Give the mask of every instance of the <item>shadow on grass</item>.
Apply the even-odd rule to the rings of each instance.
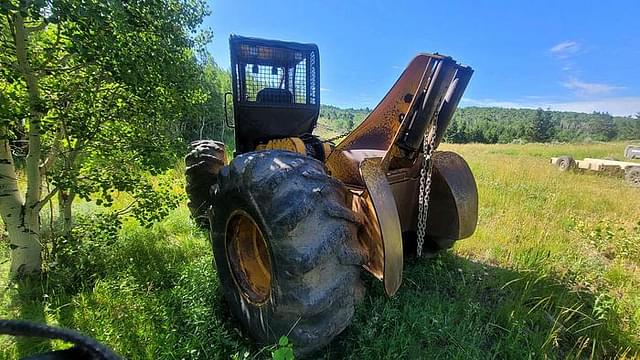
[[[248,341],[236,327],[237,323],[232,320],[219,291],[210,248],[203,234],[194,232],[191,226],[186,233],[174,228],[157,227],[152,230],[141,229],[124,235],[114,244],[92,244],[91,252],[81,251],[75,254],[50,273],[46,285],[51,295],[46,305],[51,319],[55,319],[59,326],[77,330],[95,338],[128,358],[181,358],[185,359],[208,358],[228,358],[229,354],[242,353],[252,350]]]
[[[316,356],[327,358],[357,359],[364,358],[562,358],[611,357],[622,356],[627,348],[632,356],[640,349],[638,342],[622,331],[614,301],[608,297],[568,288],[567,283],[541,270],[547,255],[533,252],[513,261],[521,267],[508,269],[477,262],[447,252],[433,259],[414,259],[406,262],[403,285],[395,297],[387,298],[381,284],[365,274],[368,292],[356,313],[353,324],[330,345]],[[238,322],[231,317],[220,294],[209,247],[202,234],[178,234],[184,238],[177,242],[171,241],[172,229],[155,229],[125,237],[100,253],[99,269],[85,268],[84,273],[74,275],[79,282],[67,290],[57,287],[46,306],[33,301],[40,285],[30,283],[14,300],[23,318],[46,322],[46,310],[62,326],[78,330],[96,338],[129,358],[228,358],[232,355],[258,351],[243,334]],[[34,346],[41,351],[47,349],[45,344],[19,340],[19,354],[33,353]],[[67,274],[62,269],[60,274],[52,274],[50,280]]]
[[[542,271],[542,263],[548,255],[532,252],[519,261],[527,266],[517,269],[506,269],[474,261],[445,252],[435,259],[411,259],[405,266],[403,285],[395,297],[388,299],[379,283],[368,281],[369,292],[363,303],[358,309],[353,323],[327,350],[325,358],[449,358],[472,359],[501,358],[605,358],[636,355],[640,349],[640,344],[622,331],[614,301],[610,298],[572,289],[559,279]]]

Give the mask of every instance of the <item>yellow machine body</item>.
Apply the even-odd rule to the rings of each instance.
[[[352,209],[364,222],[358,238],[360,243],[369,256],[365,267],[372,275],[383,281],[387,294],[394,295],[402,282],[403,258],[403,237],[409,237],[416,232],[418,217],[418,197],[423,156],[422,141],[424,136],[438,145],[472,74],[471,68],[458,65],[450,58],[442,55],[420,54],[413,59],[387,94],[362,123],[332,149],[323,143],[325,164],[330,174],[344,183],[350,191]],[[433,172],[427,224],[427,238],[434,240],[452,242],[469,236],[474,232],[477,221],[477,188],[472,173],[464,160],[453,152],[437,152],[433,154]],[[305,145],[300,138],[273,139],[258,146],[257,150],[268,149],[281,149],[306,154]],[[427,133],[437,123],[437,132]]]
[[[456,65],[447,68],[449,58],[440,55],[420,54],[413,59],[387,94],[366,119],[337,146],[326,161],[327,167],[332,175],[345,183],[353,195],[352,208],[364,218],[365,222],[360,241],[369,253],[369,263],[365,266],[373,275],[384,281],[386,293],[393,295],[401,284],[403,264],[403,237],[416,231],[420,172],[423,154],[422,148],[412,152],[402,141],[413,130],[421,139],[426,133],[413,126],[420,120],[427,124],[422,128],[427,129],[436,122],[440,131],[426,135],[436,137],[437,146],[468,82],[472,72],[469,68]],[[433,157],[432,187],[427,226],[427,236],[434,239],[456,240],[466,238],[474,232],[477,221],[477,188],[469,167],[461,157],[451,152],[436,152]],[[424,110],[422,120],[413,115],[420,109]]]

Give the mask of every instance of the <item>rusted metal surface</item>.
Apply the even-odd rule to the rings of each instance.
[[[434,153],[434,170],[432,178],[432,190],[427,221],[427,236],[433,238],[457,240],[467,238],[473,234],[477,225],[478,211],[478,199],[477,186],[472,173],[466,161],[459,155],[453,152],[445,151]]]
[[[421,54],[414,58],[388,93],[365,120],[335,148],[325,163],[330,174],[345,183],[354,193],[352,207],[364,222],[364,229],[361,233],[360,240],[369,253],[369,263],[364,267],[375,276],[383,280],[388,294],[394,294],[401,282],[402,262],[402,233],[416,232],[419,177],[424,133],[437,121],[438,131],[433,133],[435,148],[439,144],[473,72],[471,68],[459,65],[449,57],[439,55]],[[434,188],[428,217],[427,236],[434,238],[461,239],[469,236],[474,231],[477,220],[477,189],[469,168],[461,157],[440,152],[434,161]]]
[[[419,190],[419,177],[413,177],[405,171],[401,170],[388,175],[389,182],[393,192],[394,198],[396,202],[401,223],[401,228],[403,233],[410,231],[416,231],[417,227],[418,194]]]
[[[328,160],[334,159],[333,165],[340,165],[336,168],[329,167],[330,174],[352,187],[362,188],[365,186],[362,178],[360,172],[361,163],[368,158],[383,158],[386,153],[384,150],[364,149],[345,150],[340,152],[340,157],[333,157],[339,151],[334,149]],[[338,170],[337,173],[334,169]]]
[[[436,148],[438,147],[443,138],[447,128],[452,119],[455,112],[473,73],[473,68],[461,66],[457,70],[455,78],[446,95],[441,109],[438,115],[438,120],[437,128],[442,130],[437,132],[436,143]]]
[[[459,65],[449,57],[435,54],[420,54],[413,59],[387,94],[366,119],[337,146],[325,163],[332,175],[349,184],[357,185],[362,183],[355,158],[363,158],[362,154],[356,154],[357,151],[385,151],[382,164],[383,170],[411,167],[421,148],[421,140],[429,124],[435,121],[440,125],[437,135],[437,144],[442,137],[473,72],[471,68]]]
[[[359,235],[359,240],[370,256],[365,269],[380,280],[384,280],[388,270],[395,275],[395,269],[401,269],[397,261],[386,256],[391,253],[402,255],[402,246],[395,246],[396,242],[402,242],[402,234],[415,233],[417,229],[419,176],[421,156],[411,168],[394,170],[384,173],[379,164],[381,158],[373,156],[385,153],[380,151],[369,151],[358,163],[365,167],[367,176],[362,172],[363,186],[351,188],[353,194],[352,207],[353,211],[359,214],[363,222],[363,229]],[[433,189],[428,216],[427,229],[427,238],[459,240],[470,236],[476,228],[478,206],[477,187],[471,171],[465,161],[457,154],[450,152],[434,152],[434,170],[432,180]],[[378,184],[375,189],[385,188],[384,193],[377,189],[375,193],[378,203],[383,203],[382,197],[393,199],[393,203],[385,202],[383,208],[389,213],[395,212],[399,223],[380,221],[381,212],[377,211],[370,194],[374,188],[368,183]],[[386,238],[382,235],[388,232],[396,235]],[[392,224],[386,229],[385,224]],[[379,184],[386,182],[384,186]]]
[[[403,263],[402,236],[400,222],[396,205],[391,188],[387,180],[386,175],[382,170],[380,164],[381,158],[368,158],[363,161],[360,166],[360,172],[366,186],[366,192],[373,206],[374,213],[369,215],[373,217],[368,221],[370,226],[379,226],[372,233],[379,233],[382,244],[383,252],[383,279],[386,293],[390,296],[395,294],[401,284],[402,277]],[[373,249],[380,245],[374,244]]]
[[[419,86],[414,91],[414,95],[409,110],[405,116],[386,157],[383,161],[383,165],[388,168],[394,158],[403,159],[414,159],[423,144],[423,139],[426,132],[437,119],[438,114],[450,85],[451,85],[457,70],[455,61],[448,57],[441,58],[431,58],[424,72]]]
[[[384,277],[384,250],[381,230],[373,202],[368,192],[363,190],[352,189],[352,203],[351,207],[354,212],[358,214],[362,222],[362,226],[358,234],[358,238],[360,245],[368,255],[366,264],[362,266],[375,277],[381,281]]]
[[[473,72],[471,68],[459,65],[449,57],[431,57],[418,87],[415,91],[411,104],[382,163],[384,169],[393,169],[409,167],[414,159],[422,152],[427,151],[424,147],[424,137],[428,130],[434,128],[439,129],[430,134],[427,143],[432,144],[433,150],[437,147],[452,117],[456,107],[464,91]]]
[[[362,183],[358,167],[348,166],[349,163],[354,163],[348,159],[348,152],[355,149],[366,149],[388,151],[402,120],[402,116],[408,111],[412,97],[418,86],[430,58],[428,55],[418,55],[410,63],[390,90],[381,101],[360,125],[342,141],[336,147],[327,160],[326,164],[332,175],[348,184],[357,184]]]
[[[455,240],[463,239],[470,236],[476,228],[478,204],[477,187],[471,171],[463,158],[452,152],[437,152],[433,153],[434,169],[432,177],[432,192],[430,197],[427,227],[427,237],[434,237]],[[418,206],[417,196],[419,185],[420,156],[415,166],[409,169],[393,170],[386,175],[393,192],[394,198],[398,208],[402,232],[415,232],[417,228]]]

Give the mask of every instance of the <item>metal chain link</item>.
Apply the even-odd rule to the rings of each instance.
[[[430,131],[426,132],[423,141],[423,150],[424,152],[422,165],[420,173],[419,203],[418,206],[417,243],[417,256],[421,257],[426,234],[427,219],[433,166],[432,156],[434,151],[437,131],[437,121],[434,121]]]
[[[341,134],[328,139],[322,141],[322,143],[325,143],[332,142],[348,135],[353,131],[351,130],[346,132],[345,132]]]

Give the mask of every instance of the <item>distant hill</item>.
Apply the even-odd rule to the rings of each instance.
[[[319,118],[317,127],[314,132],[314,133],[324,139],[331,138],[352,130],[363,121],[366,116],[371,112],[371,109],[366,108],[362,109],[357,109],[349,108],[345,109],[329,105],[321,105]]]
[[[512,109],[492,107],[466,107],[458,109],[445,137],[445,141],[456,143],[476,142],[481,143],[509,143],[514,141],[547,142],[557,141],[564,142],[626,140],[640,138],[640,114],[635,117],[624,117],[612,116],[606,113],[583,113],[554,111],[539,109]],[[330,138],[351,130],[361,123],[371,110],[367,108],[363,109],[345,109],[328,105],[321,105],[319,121],[315,133],[322,138]]]

